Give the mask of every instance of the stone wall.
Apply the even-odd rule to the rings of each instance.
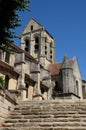
[[[16,102],[12,95],[7,91],[9,90],[4,90],[1,86],[0,89],[0,126],[7,117],[10,111],[11,110],[12,110],[17,103]]]
[[[82,80],[82,87],[83,99],[86,99],[86,81],[84,80]]]

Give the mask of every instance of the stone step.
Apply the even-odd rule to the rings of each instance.
[[[37,106],[33,105],[32,107],[32,105],[18,106],[17,108],[17,106],[14,108],[19,110],[20,109],[28,109],[26,108],[30,109],[30,107],[33,109],[39,109],[37,108],[42,109],[47,109],[45,108],[49,109],[47,108],[60,109],[61,107],[61,109],[65,108],[64,109],[68,108],[69,109],[73,108],[74,110],[74,108],[83,109],[81,110],[86,109],[86,105],[81,106],[83,105],[78,106],[80,105],[62,105],[64,104],[60,105],[56,105],[50,104],[46,105],[42,104],[43,105],[38,104]]]
[[[53,115],[55,116],[51,115],[31,115],[17,116],[17,115],[9,117],[8,120],[12,120],[10,121],[15,120],[28,120],[26,119],[30,120],[34,119],[33,120],[41,119],[39,120],[45,120],[46,121],[48,119],[54,120],[52,119],[57,120],[63,119],[64,120],[69,120],[74,121],[72,120],[76,121],[74,120],[80,120],[85,122],[86,120],[86,115],[79,115],[81,116],[77,115],[71,115],[73,116],[67,115],[62,115],[58,114],[60,115]]]
[[[44,107],[50,108],[48,107],[57,108],[72,108],[70,107],[75,108],[84,108],[86,105],[86,104],[82,105],[84,104],[62,104],[64,103],[60,104],[51,104],[53,103],[49,104],[51,103],[47,104],[43,104],[37,103],[39,104],[23,104],[18,106],[18,107],[16,105],[16,108],[20,108],[20,109],[23,108],[31,108],[29,107],[35,108],[35,109],[39,107],[39,108],[43,108],[41,107],[46,108]]]
[[[66,109],[71,110],[77,110],[75,109],[79,110],[83,110],[82,111],[86,110],[86,106],[82,107],[81,106],[79,107],[71,107],[73,106],[67,107],[68,106],[64,107],[66,106],[59,107],[53,106],[43,106],[31,107],[33,106],[27,107],[26,106],[22,108],[15,108],[15,111],[26,110],[46,110],[44,111],[49,110],[68,110]]]
[[[53,113],[49,112],[45,112],[47,113],[43,112],[43,113],[37,112],[31,113],[26,111],[25,113],[17,113],[15,112],[10,114],[9,117],[9,118],[13,119],[12,118],[14,119],[19,118],[17,119],[24,118],[32,118],[30,117],[35,118],[49,118],[53,117],[56,118],[63,117],[67,118],[69,117],[78,118],[76,117],[81,118],[86,118],[86,114],[80,112],[79,114],[78,112],[76,113],[70,112],[70,111],[66,113],[64,112],[65,113],[59,112],[51,112]]]
[[[57,127],[57,128],[60,127],[78,127],[78,128],[82,126],[82,127],[86,127],[86,122],[76,122],[78,121],[73,122],[67,121],[69,122],[51,122],[53,123],[49,122],[26,122],[20,123],[22,122],[10,123],[3,123],[3,126],[6,127],[19,127],[17,128],[22,127],[33,127],[31,126],[36,127],[46,127],[44,128],[49,127],[54,127],[52,128]]]
[[[60,118],[34,118],[28,119],[30,118],[26,119],[22,118],[24,119],[8,119],[4,122],[7,123],[16,123],[23,122],[21,123],[28,122],[34,122],[32,123],[37,122],[72,122],[70,121],[75,122],[86,122],[86,119],[80,118],[74,118],[68,117],[70,118],[61,117],[63,118],[59,117]]]
[[[18,127],[13,128],[15,127],[8,128],[10,127],[2,128],[0,130],[86,130],[86,128],[84,127],[80,127],[82,126],[78,127],[63,127],[65,128],[61,127],[57,127],[59,128],[55,127],[54,128],[52,127],[45,127],[47,128],[39,127],[41,128],[37,127],[31,127],[33,128],[24,127],[16,128]]]
[[[60,115],[67,115],[67,114],[71,116],[73,116],[73,115],[79,115],[80,116],[80,115],[86,115],[86,111],[68,111],[68,110],[67,111],[59,111],[57,110],[57,111],[36,111],[34,110],[34,111],[20,111],[16,113],[15,111],[15,115],[17,115],[17,113],[20,113],[20,115],[22,116],[22,115],[48,115],[51,114],[51,115],[57,115],[60,114]],[[11,114],[11,115],[13,115]],[[19,114],[18,115],[19,115]]]
[[[17,106],[15,107],[14,111],[11,111],[9,116],[3,124],[3,128],[0,128],[0,130],[86,130],[86,101],[82,101],[64,100],[60,100],[56,101],[26,101],[21,103]]]
[[[46,110],[44,111],[51,110],[60,110],[58,111],[67,110],[74,110],[77,111],[75,110],[84,111],[86,110],[86,106],[82,107],[83,106],[77,107],[79,106],[75,107],[69,106],[71,107],[64,106],[60,107],[59,105],[59,107],[53,106],[41,106],[33,107],[31,106],[29,107],[26,106],[21,108],[17,107],[16,106],[15,111],[26,110],[31,110],[29,111],[34,110],[38,110],[36,111],[42,110]]]

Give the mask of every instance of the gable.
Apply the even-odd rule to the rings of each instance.
[[[38,23],[35,19],[32,18],[27,25],[23,31],[22,34],[25,34],[31,32],[32,29],[34,31],[39,29],[43,27],[42,25]]]
[[[73,73],[76,78],[80,78],[81,79],[82,78],[79,66],[79,65],[77,60],[74,56],[72,65],[73,71]]]

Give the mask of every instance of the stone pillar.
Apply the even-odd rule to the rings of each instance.
[[[48,100],[51,100],[52,98],[52,88],[51,85],[48,91]]]
[[[46,43],[47,49],[47,59],[50,60],[50,45],[48,39]]]
[[[55,56],[56,55],[55,52],[55,47],[53,45],[52,50],[52,63],[54,64],[56,60],[54,59],[56,59]]]
[[[40,79],[41,81],[40,72],[40,64],[38,64],[38,68],[37,77],[37,81],[35,85],[35,89],[33,90],[35,90],[33,96],[33,100],[42,100],[42,96],[40,86]]]
[[[31,100],[32,100],[33,91],[33,87],[30,85],[29,84],[28,91],[28,99]]]
[[[19,84],[19,89],[21,92],[21,99],[19,100],[25,100],[26,96],[26,92],[25,83],[25,70],[24,72],[25,64],[25,54],[23,52],[21,55],[21,60],[20,71]]]
[[[39,95],[40,93],[41,95],[40,86],[40,72],[38,72],[38,89],[37,87],[38,91],[37,89]]]
[[[52,98],[52,86],[51,79],[50,78],[46,80],[44,84],[48,87],[47,98],[49,100],[53,99]]]
[[[44,31],[41,31],[43,32],[39,32],[41,33],[40,42],[40,56],[45,56],[45,38]]]
[[[44,100],[48,100],[48,92],[45,91],[43,95]]]

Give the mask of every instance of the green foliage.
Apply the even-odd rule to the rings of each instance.
[[[1,75],[0,77],[0,83],[1,87],[5,88],[5,81]]]
[[[14,41],[12,40],[15,36],[16,38],[15,33],[14,31],[13,31],[15,27],[20,26],[20,20],[21,22],[19,15],[18,16],[17,12],[20,11],[28,10],[28,6],[30,2],[30,0],[0,0],[0,45],[2,45],[2,43],[8,46],[9,44],[10,43]]]

